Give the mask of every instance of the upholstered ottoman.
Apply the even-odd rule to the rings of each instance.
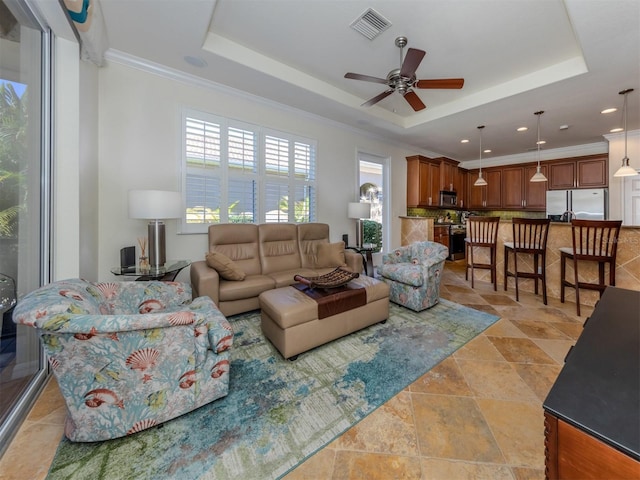
[[[376,323],[384,321],[389,317],[389,286],[373,277],[361,276],[350,281],[346,288],[339,291],[344,292],[349,290],[353,292],[337,293],[332,299],[323,294],[324,299],[314,299],[314,292],[304,293],[305,286],[289,286],[262,292],[259,297],[261,312],[261,326],[264,334],[280,352],[285,359],[294,359],[301,353]]]

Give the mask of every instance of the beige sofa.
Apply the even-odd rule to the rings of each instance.
[[[363,266],[362,255],[351,250],[345,250],[343,242],[331,243],[329,236],[329,225],[321,223],[310,223],[292,224],[271,223],[267,224],[218,224],[210,226],[208,232],[209,251],[206,260],[192,262],[190,276],[194,298],[200,296],[210,296],[225,316],[259,309],[259,295],[264,291],[294,284],[294,275],[315,276],[327,273],[339,266],[351,271],[362,272]]]

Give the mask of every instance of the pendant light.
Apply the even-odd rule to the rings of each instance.
[[[624,95],[623,112],[623,117],[625,137],[624,141],[625,147],[625,152],[624,157],[622,160],[622,166],[615,172],[614,176],[617,177],[634,176],[639,174],[633,167],[629,166],[629,159],[627,155],[627,94],[631,92],[635,89],[626,89],[618,93]]]
[[[540,144],[541,146],[540,137],[540,118],[544,111],[539,111],[534,113],[537,117],[537,169],[535,174],[531,177],[530,182],[546,182],[547,180],[546,176],[541,172],[540,157]]]
[[[482,130],[486,127],[483,125],[476,127],[479,129],[480,135],[480,153],[479,157],[480,163],[479,175],[477,180],[475,181],[474,186],[485,186],[487,185],[487,181],[483,178],[482,169]]]

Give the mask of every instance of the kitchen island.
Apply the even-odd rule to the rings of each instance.
[[[640,291],[640,227],[623,225],[620,232],[617,255],[616,270],[616,286],[627,289]],[[560,299],[560,247],[572,247],[571,224],[552,221],[550,228],[547,246],[547,282],[548,296]],[[434,240],[434,218],[416,217],[401,217],[401,235],[402,245],[425,240]],[[512,222],[508,220],[501,220],[498,235],[497,268],[499,288],[504,288],[504,242],[513,241]],[[598,272],[596,264],[589,262],[580,268],[581,281],[596,281]],[[580,291],[581,304],[594,306],[599,297],[598,292],[585,290]],[[519,290],[527,292],[534,292],[534,280],[519,278]],[[533,269],[532,259],[520,254],[518,258],[519,269]],[[490,271],[476,270],[476,279],[489,282]],[[566,301],[575,302],[575,290],[566,288],[565,295]],[[479,250],[475,255],[479,262],[487,262],[486,251]],[[573,276],[573,266],[567,262],[567,277]],[[508,290],[515,290],[514,279],[508,281]]]

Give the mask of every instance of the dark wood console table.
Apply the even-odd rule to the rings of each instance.
[[[640,292],[612,287],[608,287],[585,325],[583,333],[568,354],[563,368],[543,404],[545,419],[545,440],[546,478],[551,480],[560,479],[640,479]]]

